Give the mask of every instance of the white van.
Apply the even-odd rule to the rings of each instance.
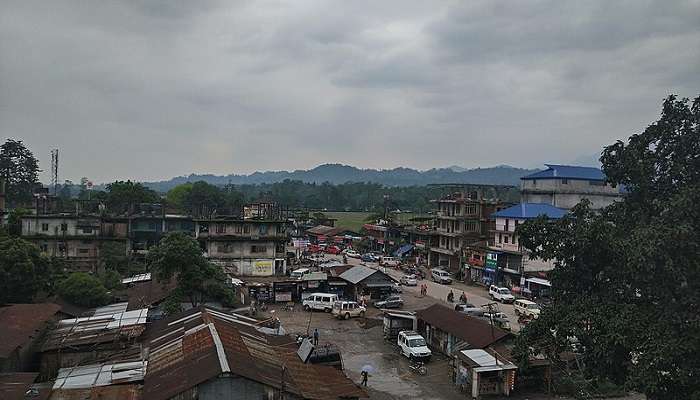
[[[399,347],[401,354],[412,360],[421,361],[428,361],[431,356],[431,351],[427,346],[425,339],[421,335],[414,331],[401,331],[398,336],[397,343]]]
[[[310,269],[306,268],[301,268],[296,270],[295,270],[290,274],[291,279],[300,279],[304,276],[303,275],[307,274],[311,272]]]
[[[443,284],[451,284],[452,282],[452,278],[451,278],[449,273],[441,269],[432,269],[431,272],[432,280],[435,282]]]
[[[322,293],[313,293],[306,298],[302,303],[304,310],[308,311],[315,310],[321,310],[325,312],[331,312],[333,307],[334,303],[338,301],[338,297],[336,294]]]
[[[520,315],[528,317],[537,318],[539,317],[540,311],[539,305],[529,300],[520,299],[513,302],[514,307],[514,311],[516,315]]]

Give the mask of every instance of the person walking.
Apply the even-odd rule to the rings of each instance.
[[[313,338],[314,346],[317,346],[319,341],[319,332],[317,328],[315,328],[313,334]]]
[[[467,302],[467,297],[464,291],[463,291],[460,297],[460,303],[462,304],[466,304]]]
[[[361,385],[366,387],[367,386],[368,376],[368,372],[366,371],[362,371],[361,374],[362,378]]]

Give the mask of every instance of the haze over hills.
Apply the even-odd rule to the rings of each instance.
[[[288,179],[301,181],[309,183],[319,183],[328,182],[334,184],[340,184],[348,182],[371,182],[389,186],[406,186],[451,183],[504,185],[519,185],[519,177],[538,171],[537,169],[525,169],[502,165],[494,167],[469,169],[457,167],[439,168],[422,171],[401,167],[387,170],[361,169],[351,166],[339,164],[324,164],[308,170],[255,172],[248,175],[241,175],[233,174],[222,176],[207,174],[192,174],[188,176],[176,177],[166,181],[150,182],[143,182],[149,187],[158,191],[164,192],[179,184],[187,182],[204,181],[214,185],[238,184],[266,184],[284,181]]]

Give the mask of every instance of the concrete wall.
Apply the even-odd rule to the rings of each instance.
[[[540,180],[521,180],[521,201],[529,203],[543,203],[566,209],[569,209],[573,207],[585,198],[591,201],[591,208],[598,209],[605,207],[622,198],[618,187],[613,187],[609,184],[599,185],[597,181],[580,180],[546,179]]]
[[[78,219],[72,218],[22,218],[22,236],[33,236],[37,235],[48,236],[68,236],[97,237],[99,234],[99,228],[100,224],[98,219],[82,219],[79,221],[91,221],[92,228],[84,226],[78,227]],[[63,224],[67,225],[65,231],[61,229]]]

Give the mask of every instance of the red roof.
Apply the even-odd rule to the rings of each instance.
[[[459,312],[439,304],[435,304],[425,309],[417,312],[418,319],[423,321],[466,342],[470,348],[476,348],[483,349],[511,334],[497,327],[493,327],[486,321]]]
[[[60,306],[50,303],[43,303],[39,304],[16,304],[0,307],[0,358],[8,357],[14,350],[26,344],[38,335],[48,321],[60,310]]]

